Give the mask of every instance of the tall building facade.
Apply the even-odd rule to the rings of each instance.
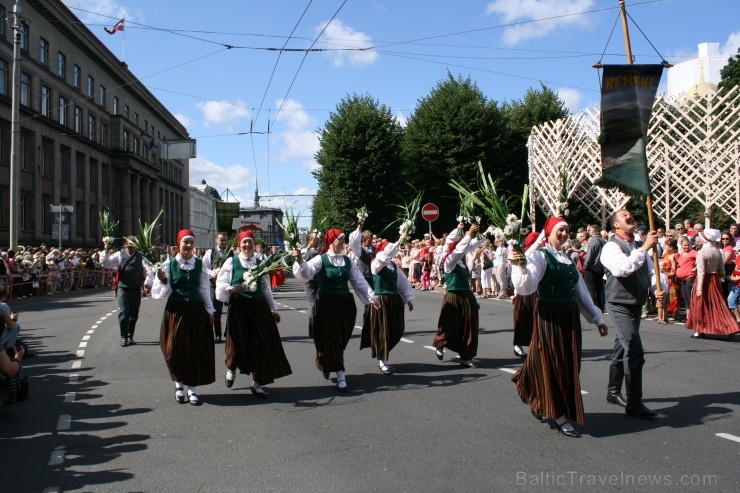
[[[139,233],[139,221],[149,222],[164,208],[160,226],[155,233],[163,243],[174,244],[177,232],[189,218],[188,184],[189,164],[188,159],[162,160],[159,151],[164,139],[189,139],[186,129],[129,70],[60,0],[24,0],[22,4],[20,82],[20,205],[19,244],[57,244],[51,233],[58,215],[51,212],[51,205],[72,205],[74,210],[65,219],[69,234],[63,245],[85,247],[99,245],[102,238],[97,214],[106,207],[120,223],[118,235]],[[12,1],[0,0],[0,14],[10,21],[0,23],[0,245],[7,245],[9,240],[12,67],[13,57]]]

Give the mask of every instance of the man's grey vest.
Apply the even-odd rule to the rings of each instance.
[[[610,303],[642,306],[647,300],[650,283],[647,260],[638,270],[625,277],[616,277],[607,269],[605,269],[607,277],[605,288],[606,296],[606,301]],[[616,243],[626,256],[630,256],[631,250],[631,245],[616,236],[608,241]]]
[[[121,261],[119,269],[126,265],[125,270],[119,270],[119,280],[118,287],[125,289],[140,289],[143,283],[145,276],[142,259],[142,254],[138,251],[134,253],[134,257],[130,262],[128,260],[130,256],[124,248],[121,253]]]

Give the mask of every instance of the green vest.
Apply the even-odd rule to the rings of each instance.
[[[322,264],[322,268],[319,274],[319,293],[336,294],[344,295],[349,293],[348,282],[350,277],[351,261],[348,256],[344,256],[344,266],[340,267],[334,266],[330,261],[327,254],[321,254]]]
[[[546,270],[544,275],[538,286],[538,302],[555,303],[576,303],[576,287],[579,277],[579,272],[574,264],[565,264],[558,261],[551,253],[544,249],[541,249],[547,262]]]
[[[238,255],[232,256],[233,266],[231,282],[231,286],[236,287],[243,284],[243,275],[249,270],[243,267]],[[245,289],[242,293],[233,293],[232,297],[236,296],[248,299],[256,299],[264,297],[264,292],[263,294],[261,279],[256,279],[256,290],[253,292]]]
[[[170,258],[170,280],[172,291],[170,298],[176,301],[192,302],[201,301],[201,298],[199,290],[202,267],[202,261],[196,257],[194,269],[190,270],[182,270],[179,263],[175,257]]]
[[[373,274],[373,288],[376,295],[390,295],[397,294],[397,278],[398,276],[396,264],[391,263],[392,267],[389,269],[384,266],[378,274]]]
[[[447,291],[469,291],[471,290],[469,281],[470,277],[469,271],[467,267],[463,266],[458,263],[452,272],[445,272],[445,282],[447,287]]]

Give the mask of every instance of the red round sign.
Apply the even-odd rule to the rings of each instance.
[[[421,211],[422,218],[428,222],[432,222],[438,219],[439,215],[439,208],[433,203],[427,203],[422,206]]]

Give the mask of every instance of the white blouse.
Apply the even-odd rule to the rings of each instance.
[[[172,291],[171,287],[170,262],[165,260],[160,267],[165,274],[167,279],[167,284],[162,284],[158,276],[155,276],[152,288],[152,297],[155,299],[163,299],[168,298]],[[210,294],[210,283],[208,273],[204,266],[201,266],[200,280],[198,289],[206,310],[210,314],[215,313]],[[182,270],[193,270],[195,267],[196,256],[186,261],[179,252],[175,258]]]
[[[398,253],[399,249],[398,242],[392,244],[388,244],[382,252],[378,252],[376,256],[371,263],[371,271],[373,275],[378,275],[384,268],[391,269],[395,269],[397,273],[397,289],[402,298],[404,303],[415,300],[415,293],[403,271],[394,264],[393,260]]]
[[[377,297],[354,263],[349,262],[350,268],[349,277],[349,281],[362,303],[366,305],[375,301]],[[296,279],[304,283],[314,278],[322,269],[322,261],[323,255],[318,255],[307,261],[301,259],[300,263],[296,261],[293,266],[293,273]],[[328,251],[326,253],[331,264],[336,267],[343,267],[345,264],[344,255],[340,254],[335,254]]]
[[[229,301],[231,294],[230,290],[233,270],[233,262],[235,258],[238,258],[243,268],[250,269],[256,265],[260,260],[256,255],[249,257],[240,252],[237,256],[233,256],[227,259],[222,265],[217,275],[215,294],[217,299],[225,303]],[[260,279],[261,288],[270,308],[273,313],[277,312],[278,308],[273,298],[269,274],[264,274]]]
[[[463,261],[467,253],[472,251],[484,241],[481,239],[474,239],[466,233],[463,238],[458,242],[455,248],[444,260],[444,269],[445,273],[451,273],[459,262],[461,266],[465,267],[464,261]]]

